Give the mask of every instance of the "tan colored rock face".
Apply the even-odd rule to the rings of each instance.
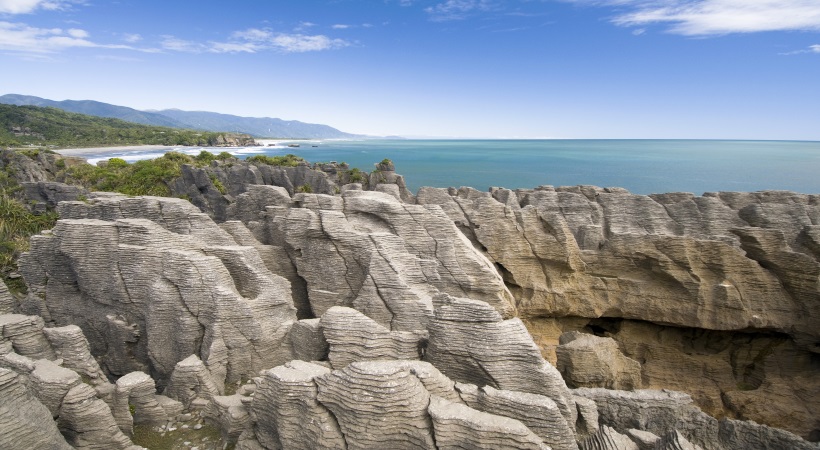
[[[562,332],[585,329],[613,337],[625,355],[640,362],[643,387],[678,389],[690,393],[698,404],[712,414],[750,419],[791,430],[805,436],[819,428],[817,368],[808,364],[820,350],[820,230],[820,196],[780,192],[706,194],[701,197],[681,193],[641,196],[615,190],[582,186],[514,191],[498,189],[486,194],[470,189],[451,190],[424,188],[418,194],[419,204],[437,204],[495,264],[515,297],[517,310],[547,360],[557,362],[555,350]],[[595,330],[597,319],[622,324],[620,329]]]
[[[820,299],[817,286],[818,263],[810,248],[820,214],[817,196],[788,193],[724,193],[702,197],[668,194],[649,197],[594,188],[523,191],[498,190],[490,194],[463,188],[451,197],[446,191],[427,188],[418,194],[419,204],[437,204],[475,240],[498,266],[516,298],[519,315],[525,317],[550,316],[631,318],[688,327],[721,330],[756,328],[781,330],[807,342],[820,338],[820,309],[813,307]]]

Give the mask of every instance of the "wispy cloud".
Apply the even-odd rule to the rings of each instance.
[[[123,36],[123,40],[126,42],[132,43],[136,43],[142,40],[142,36],[139,34],[124,33],[122,36]]]
[[[294,31],[299,32],[301,32],[313,27],[317,26],[317,24],[312,22],[306,21],[302,21],[304,22],[300,22],[298,26],[294,27]]]
[[[424,11],[430,15],[430,19],[434,21],[444,21],[461,20],[466,18],[476,12],[488,11],[493,10],[496,6],[494,1],[490,0],[448,0],[426,8]]]
[[[0,0],[0,13],[11,14],[27,14],[32,13],[39,9],[48,10],[60,10],[69,9],[74,4],[84,4],[84,0]]]
[[[702,36],[770,31],[820,31],[820,1],[814,0],[568,0],[576,3],[600,6],[617,6],[621,12],[611,20],[618,25],[641,27],[656,24],[665,24],[671,33],[689,36]]]
[[[347,29],[351,27],[351,25],[345,24],[335,24],[330,27],[333,29]]]
[[[820,44],[814,44],[816,45],[811,45],[808,47],[804,49],[793,51],[782,53],[780,54],[783,55],[791,55],[804,54],[809,53],[820,54]]]
[[[256,53],[264,51],[275,51],[283,53],[298,53],[329,50],[341,48],[351,45],[347,40],[332,38],[322,35],[309,35],[298,33],[276,33],[270,30],[252,28],[232,33],[228,41],[223,42],[211,41],[203,43],[179,39],[172,36],[163,36],[162,48],[167,50],[192,53]]]
[[[112,45],[96,43],[89,39],[90,35],[87,31],[74,28],[66,30],[58,28],[41,28],[31,27],[22,23],[3,22],[0,25],[0,50],[26,54],[46,54],[55,53],[70,48],[119,48],[123,49],[132,47],[121,45]]]

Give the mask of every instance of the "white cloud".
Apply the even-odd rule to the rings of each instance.
[[[123,39],[125,42],[134,43],[138,42],[142,40],[142,36],[140,34],[136,34],[124,33],[123,35]]]
[[[231,38],[252,41],[263,41],[268,40],[272,37],[272,33],[270,31],[251,28],[246,30],[234,32]]]
[[[478,11],[489,11],[495,8],[493,0],[448,0],[434,6],[428,7],[423,10],[430,15],[431,20],[438,21],[460,20],[465,18],[472,13]]]
[[[294,28],[294,31],[300,32],[313,27],[317,26],[317,24],[311,22],[305,21],[301,22],[300,23],[300,24]]]
[[[613,23],[625,26],[643,26],[655,24],[667,24],[669,32],[689,36],[701,36],[769,31],[820,31],[820,1],[816,0],[569,0],[576,3],[600,6],[614,6],[623,11],[613,18]]]
[[[89,37],[90,36],[88,32],[84,30],[80,29],[70,29],[66,31],[68,35],[74,38],[80,39],[84,39]]]
[[[341,39],[332,39],[322,35],[307,35],[295,34],[291,35],[281,34],[273,38],[271,42],[273,47],[281,51],[288,53],[296,53],[327,50],[346,47],[351,44]]]
[[[172,36],[163,36],[162,48],[167,50],[192,53],[210,52],[215,53],[255,53],[265,51],[277,51],[283,53],[297,53],[328,50],[342,48],[351,45],[348,41],[332,38],[322,35],[309,35],[298,33],[291,34],[283,33],[275,33],[269,30],[251,28],[246,30],[238,31],[231,34],[230,39],[226,42],[211,41],[206,43],[201,43],[179,39]]]
[[[820,54],[820,44],[814,44],[816,45],[811,45],[805,49],[793,51],[782,53],[779,54],[783,55],[795,55],[800,54],[813,53]]]
[[[0,0],[0,13],[13,14],[26,14],[31,13],[38,9],[53,10],[57,10],[68,9],[71,4],[83,4],[84,0]]]
[[[196,42],[179,39],[173,36],[167,35],[163,35],[160,44],[163,49],[174,51],[192,53],[200,53],[208,49],[206,46]]]
[[[344,24],[335,24],[330,27],[333,29],[347,29],[351,27],[350,25]]]
[[[59,28],[37,28],[21,23],[0,22],[0,50],[31,54],[37,54],[54,53],[69,48],[83,47],[88,48],[128,48],[124,46],[98,44],[86,39],[89,35],[86,31],[78,29],[63,30]]]

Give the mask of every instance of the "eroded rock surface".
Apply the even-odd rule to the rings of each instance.
[[[517,310],[535,336],[545,355],[552,360],[561,333],[581,329],[615,339],[626,356],[640,362],[643,387],[676,389],[691,392],[699,405],[712,414],[752,419],[792,430],[806,437],[820,426],[816,415],[819,384],[809,380],[816,377],[816,369],[807,363],[820,351],[819,237],[820,197],[783,191],[707,193],[699,197],[685,193],[634,195],[623,190],[588,186],[560,187],[544,186],[530,190],[420,189],[417,203],[439,205],[469,239],[495,263],[516,299]],[[620,327],[633,323],[655,328],[639,337]],[[689,342],[703,347],[680,349]],[[673,342],[671,335],[691,335]],[[795,382],[784,382],[786,372]],[[783,363],[787,352],[792,363]]]
[[[60,203],[61,218],[51,234],[33,237],[31,252],[21,258],[20,265],[30,288],[28,303],[34,304],[51,323],[57,325],[77,324],[89,339],[92,354],[102,358],[103,366],[109,374],[117,376],[134,371],[152,372],[163,387],[178,362],[195,353],[203,360],[218,383],[255,375],[260,370],[290,360],[290,346],[285,344],[289,327],[296,318],[288,281],[268,271],[254,247],[238,246],[226,232],[184,200],[144,197],[100,196],[88,204],[81,202]]]

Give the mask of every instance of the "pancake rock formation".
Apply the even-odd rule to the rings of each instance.
[[[820,216],[817,196],[780,193],[634,196],[622,190],[582,187],[523,190],[422,189],[415,197],[407,193],[392,164],[385,161],[355,185],[338,166],[280,168],[219,162],[206,169],[186,168],[174,188],[194,200],[89,193],[87,201],[61,201],[57,226],[32,238],[31,249],[18,263],[29,289],[25,297],[0,291],[0,447],[18,443],[33,448],[111,448],[136,450],[137,429],[170,430],[183,421],[216,428],[222,444],[241,449],[684,449],[820,449],[817,367]],[[229,192],[214,192],[213,174]]]

